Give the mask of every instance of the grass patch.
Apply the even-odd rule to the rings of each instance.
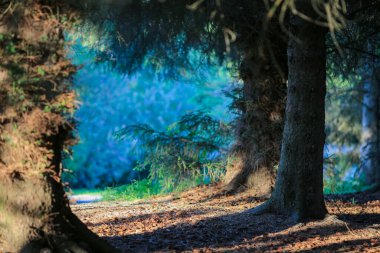
[[[131,184],[114,187],[108,187],[104,189],[76,189],[72,190],[72,194],[76,195],[81,194],[98,194],[102,196],[102,201],[112,201],[119,200],[130,201],[150,198],[155,196],[171,194],[178,194],[191,188],[204,184],[201,180],[185,180],[180,183],[175,187],[169,187],[158,182],[153,182],[148,179],[143,179],[145,180],[135,181]]]
[[[355,193],[365,191],[370,189],[374,186],[368,186],[363,183],[363,182],[357,180],[353,180],[335,181],[331,180],[329,181],[325,181],[324,192],[324,194],[342,194]]]
[[[98,194],[102,195],[102,194],[104,190],[100,189],[71,189],[70,193],[69,194],[69,195],[73,195],[90,194]]]
[[[115,187],[110,187],[105,189],[100,193],[104,200],[108,201],[117,200],[127,200],[129,201],[148,198],[162,194],[161,187],[154,184],[150,182],[151,181],[146,179],[139,181],[134,181],[133,183],[126,185]]]

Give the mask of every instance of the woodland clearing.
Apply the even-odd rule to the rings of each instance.
[[[177,195],[162,196],[150,199],[130,202],[118,201],[76,205],[72,205],[73,212],[93,231],[123,252],[380,252],[380,192],[363,194],[330,195],[326,197],[326,202],[330,216],[322,221],[295,224],[284,216],[271,214],[256,216],[243,212],[262,203],[265,199],[252,197],[247,192],[229,196],[214,193],[219,191],[218,186],[202,186]]]

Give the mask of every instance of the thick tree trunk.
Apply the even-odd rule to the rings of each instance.
[[[13,174],[7,174],[1,173],[0,184],[0,252],[71,252],[75,253],[90,252],[117,252],[99,237],[91,232],[71,211],[66,198],[60,181],[48,172],[44,175],[38,174],[32,175],[17,171],[13,171]]]
[[[226,176],[225,181],[227,191],[234,191],[239,189],[248,189],[255,194],[260,195],[270,194],[274,185],[275,177],[275,167],[278,163],[281,137],[283,125],[283,119],[285,103],[285,91],[286,87],[285,78],[281,76],[280,71],[269,59],[265,60],[258,57],[248,56],[244,62],[245,68],[242,72],[242,76],[244,81],[242,109],[242,114],[238,120],[237,131],[237,139],[232,149]]]
[[[361,170],[364,172],[367,185],[376,188],[380,185],[380,146],[379,115],[379,98],[380,92],[379,88],[380,82],[380,68],[376,68],[372,66],[367,68],[363,83],[364,95],[363,93],[362,112],[362,125],[361,142],[362,142],[360,155],[361,165]],[[372,72],[367,70],[372,69]]]
[[[291,216],[296,220],[320,219],[324,218],[327,212],[324,201],[323,192],[323,150],[325,138],[325,113],[326,73],[325,29],[295,16],[290,16],[291,33],[298,39],[290,38],[288,48],[288,63],[289,73],[285,124],[282,143],[279,169],[274,190],[270,199],[261,206],[252,211],[257,214],[269,211],[285,214]],[[296,2],[298,10],[312,18],[316,16],[310,2],[305,0]]]
[[[245,58],[241,66],[241,76],[244,82],[243,91],[243,96],[238,108],[242,112],[237,122],[236,141],[230,153],[225,182],[225,190],[232,192],[239,190],[249,190],[256,195],[265,195],[270,194],[273,188],[275,180],[275,167],[278,163],[279,159],[280,145],[283,126],[284,114],[286,95],[286,75],[287,71],[286,56],[286,43],[279,40],[266,50],[267,56],[263,57],[259,55],[259,45],[256,45],[246,52]],[[275,54],[276,62],[268,55]],[[267,51],[272,49],[272,53]]]
[[[115,250],[89,230],[71,211],[60,180],[61,170],[62,150],[69,140],[72,122],[66,117],[73,109],[73,95],[70,91],[70,81],[66,78],[76,70],[64,57],[62,29],[62,24],[55,17],[63,17],[64,6],[43,6],[57,2],[24,0],[17,3],[5,1],[13,8],[3,8],[0,3],[1,16],[0,31],[1,35],[0,44],[0,198],[0,252],[114,252]],[[61,13],[53,13],[57,9]]]

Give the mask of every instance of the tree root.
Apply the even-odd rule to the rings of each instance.
[[[246,210],[242,212],[243,214],[256,215],[261,215],[271,213],[273,212],[272,204],[270,200],[267,201],[260,205],[251,209]]]

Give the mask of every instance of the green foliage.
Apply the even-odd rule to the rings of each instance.
[[[230,126],[207,115],[201,112],[186,114],[177,122],[169,126],[166,131],[157,131],[147,125],[133,125],[116,132],[116,136],[120,141],[130,137],[138,139],[138,144],[143,146],[146,153],[143,160],[139,162],[135,169],[141,171],[148,170],[150,180],[160,185],[166,190],[171,191],[177,188],[181,184],[185,185],[191,183],[191,181],[199,181],[199,183],[207,183],[217,181],[224,173],[226,162],[225,157],[228,145],[231,140],[231,131]]]
[[[357,145],[360,143],[361,126],[361,90],[359,85],[360,81],[356,78],[349,80],[340,76],[333,76],[330,72],[330,80],[328,83],[328,92],[326,102],[326,123],[327,143],[335,145],[339,147]]]
[[[173,107],[186,100],[196,104],[208,99],[208,107],[213,109],[219,98],[197,94],[196,99],[189,99],[183,95],[192,90],[180,87],[175,99],[169,101],[170,105],[163,94],[170,93],[173,86],[165,81],[151,78],[149,67],[166,77],[175,68],[176,77],[193,76],[198,65],[188,58],[194,51],[204,53],[196,55],[209,59],[225,59],[226,49],[230,46],[225,31],[231,31],[230,36],[239,35],[235,55],[230,55],[234,65],[239,63],[242,50],[253,45],[252,41],[258,33],[262,16],[267,10],[261,2],[243,1],[221,1],[197,1],[198,6],[190,12],[188,1],[87,1],[77,3],[83,8],[84,20],[72,32],[72,37],[79,40],[88,52],[85,58],[92,58],[97,62],[108,62],[107,68],[125,73],[137,73],[138,78],[128,80],[130,87],[129,93],[118,92],[115,100],[109,90],[115,91],[115,73],[108,74],[111,78],[102,76],[96,67],[87,68],[78,79],[86,85],[76,87],[82,94],[82,98],[91,92],[113,98],[108,101],[101,101],[94,97],[85,101],[82,110],[77,115],[82,123],[78,133],[83,139],[75,149],[73,161],[66,163],[83,176],[79,181],[94,181],[100,177],[99,183],[113,184],[111,177],[118,179],[131,176],[125,171],[115,176],[116,172],[133,166],[133,162],[119,162],[130,149],[127,143],[118,147],[109,137],[111,132],[125,124],[148,123],[125,129],[124,134],[135,135],[140,143],[140,156],[135,156],[142,160],[137,167],[140,171],[149,170],[151,179],[166,187],[171,188],[190,177],[198,177],[203,169],[209,173],[219,170],[224,165],[209,161],[208,156],[214,147],[200,148],[198,143],[191,134],[178,130],[176,125],[165,131],[161,129],[179,118],[179,111],[193,111],[200,108],[189,106],[177,106],[177,113],[173,112]],[[348,73],[352,75],[358,65],[358,59],[351,49],[345,47],[354,47],[360,51],[365,44],[357,35],[371,31],[371,27],[375,27],[374,18],[365,18],[358,22],[372,22],[362,25],[363,30],[350,23],[347,29],[327,39],[330,75],[326,115],[327,146],[339,151],[333,153],[338,158],[325,166],[326,191],[334,191],[341,188],[336,182],[352,182],[353,186],[359,182],[359,178],[351,176],[357,172],[359,160],[356,152],[341,153],[340,149],[355,149],[359,145],[361,126],[360,93],[356,77],[351,77],[348,81]],[[238,88],[231,96],[234,101],[231,109],[238,112],[242,111],[243,105],[241,97],[235,95],[239,93]],[[338,39],[347,57],[337,56],[336,39]],[[262,44],[269,47],[272,37],[268,36]],[[126,103],[122,106],[113,102],[120,98]],[[95,112],[84,106],[89,105],[97,107]],[[92,187],[98,183],[89,182],[88,186]],[[213,76],[209,70],[205,76]],[[152,100],[161,101],[153,105]],[[203,76],[194,79],[205,80]],[[91,124],[84,123],[90,118]],[[42,72],[38,71],[39,76],[43,76]],[[165,84],[156,86],[160,82]]]
[[[330,71],[329,73],[328,92],[326,102],[326,132],[327,136],[326,141],[324,169],[324,192],[328,194],[336,194],[360,191],[366,189],[363,175],[360,172],[360,161],[359,157],[360,153],[361,119],[361,100],[360,79],[355,76],[349,78],[337,75]]]
[[[92,1],[85,1],[85,3],[78,3],[78,8],[82,10],[84,21],[74,29],[73,36],[82,39],[87,47],[96,52],[98,61],[109,62],[112,66],[124,73],[133,73],[142,69],[147,62],[152,67],[158,69],[163,66],[178,70],[178,66],[187,68],[191,67],[187,59],[188,53],[194,49],[202,52],[206,52],[205,57],[216,51],[210,44],[217,45],[221,52],[217,56],[222,59],[224,51],[224,42],[221,25],[206,31],[205,27],[210,24],[211,5],[203,12],[189,11],[187,7],[188,0],[159,2],[155,1],[126,1],[115,6],[105,1],[96,4]],[[220,36],[211,36],[216,33]],[[82,36],[85,34],[90,36]]]
[[[146,179],[145,180],[135,181],[130,184],[125,185],[117,187],[109,187],[100,192],[104,200],[133,200],[149,198],[158,195],[162,192],[160,186],[156,184],[153,184],[150,180]]]
[[[365,183],[363,179],[357,180],[352,179],[348,180],[342,180],[339,178],[336,179],[332,178],[327,179],[329,180],[324,181],[325,186],[324,190],[324,194],[342,194],[358,192],[364,191],[370,189]]]
[[[107,186],[126,184],[144,177],[147,173],[132,171],[137,159],[143,159],[143,155],[147,154],[146,150],[136,148],[134,154],[130,152],[133,146],[133,142],[120,142],[113,138],[113,133],[126,126],[141,123],[150,125],[154,129],[161,131],[187,113],[200,110],[207,111],[215,118],[229,121],[232,115],[228,111],[228,104],[231,103],[231,99],[223,97],[224,90],[228,89],[233,77],[228,67],[220,66],[215,63],[205,62],[201,53],[195,51],[188,57],[193,69],[181,69],[180,74],[174,77],[167,77],[168,68],[164,66],[159,72],[147,67],[131,75],[121,74],[106,63],[101,64],[95,63],[96,56],[83,40],[71,41],[72,36],[67,35],[67,40],[72,42],[68,48],[73,63],[78,66],[82,66],[74,77],[74,86],[80,106],[74,115],[78,122],[77,128],[78,144],[74,146],[72,156],[68,156],[64,162],[64,167],[72,171],[72,173],[64,173],[63,178],[65,182],[69,182],[72,188],[103,188]],[[55,110],[60,108],[58,103],[55,107],[49,106],[45,110]]]
[[[324,192],[327,194],[338,194],[356,192],[364,190],[367,188],[362,174],[358,172],[358,166],[360,163],[359,157],[359,153],[357,149],[353,149],[351,150],[336,150],[334,155],[332,155],[325,160],[324,183]]]
[[[130,184],[114,187],[107,187],[103,189],[74,189],[71,194],[80,194],[101,195],[103,201],[122,201],[120,200],[131,201],[152,198],[152,197],[166,194],[171,193],[177,194],[184,191],[197,186],[203,180],[200,178],[196,180],[192,179],[188,179],[181,182],[173,189],[165,189],[159,184],[155,183],[148,179],[145,179],[131,182]]]

